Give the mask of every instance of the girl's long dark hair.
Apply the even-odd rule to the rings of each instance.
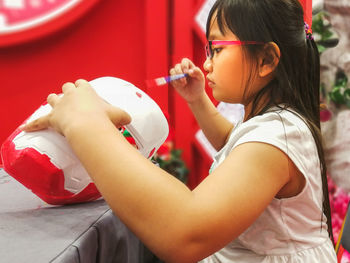
[[[316,143],[320,162],[323,190],[323,213],[326,215],[329,235],[333,242],[333,238],[328,189],[326,166],[322,144],[322,137],[320,129],[320,62],[318,49],[313,39],[306,38],[304,26],[304,11],[298,0],[217,0],[210,12],[207,24],[207,38],[210,31],[211,21],[214,15],[222,34],[225,35],[227,28],[231,31],[242,41],[257,41],[266,43],[273,42],[277,44],[281,52],[280,62],[275,71],[275,78],[252,98],[253,108],[249,117],[261,114],[273,106],[286,105],[286,108],[291,108],[303,117],[311,132]],[[247,45],[242,47],[248,57],[254,59],[263,47],[259,45]],[[257,104],[265,94],[269,94],[269,100],[262,111],[257,108]]]

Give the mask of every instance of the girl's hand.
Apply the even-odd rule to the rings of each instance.
[[[61,134],[66,136],[66,132],[73,126],[88,121],[92,122],[94,120],[106,118],[113,122],[116,127],[118,128],[131,122],[131,116],[124,111],[118,108],[112,106],[99,97],[86,80],[79,80],[74,83],[67,83],[62,86],[63,96],[59,96],[55,94],[50,94],[47,99],[48,104],[52,105],[52,110],[49,114],[31,122],[21,127],[22,131],[33,131],[45,129],[51,127]]]
[[[190,76],[177,80],[171,82],[172,85],[183,98],[189,103],[196,101],[205,91],[205,78],[203,73],[200,68],[196,67],[192,61],[186,58],[184,58],[180,63],[175,65],[170,71],[170,75],[174,75],[187,73]]]

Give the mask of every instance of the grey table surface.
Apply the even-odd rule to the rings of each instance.
[[[43,262],[85,263],[94,262],[119,262],[123,263],[142,262],[143,246],[139,240],[126,228],[112,212],[109,207],[103,199],[87,203],[64,206],[53,206],[46,203],[36,196],[32,192],[6,173],[3,169],[0,169],[0,262],[5,263],[9,262],[13,263],[32,262],[38,263]]]

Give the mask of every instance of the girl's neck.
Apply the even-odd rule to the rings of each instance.
[[[254,117],[260,113],[267,105],[269,101],[269,95],[265,93],[255,106],[254,103],[254,99],[252,99],[246,104],[244,104],[245,113],[244,118],[244,122]]]

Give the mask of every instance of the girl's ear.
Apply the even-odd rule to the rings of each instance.
[[[265,44],[261,53],[260,52],[259,61],[259,76],[261,77],[265,77],[272,73],[275,70],[279,63],[280,59],[280,50],[277,44],[273,42],[268,42],[270,43]]]

